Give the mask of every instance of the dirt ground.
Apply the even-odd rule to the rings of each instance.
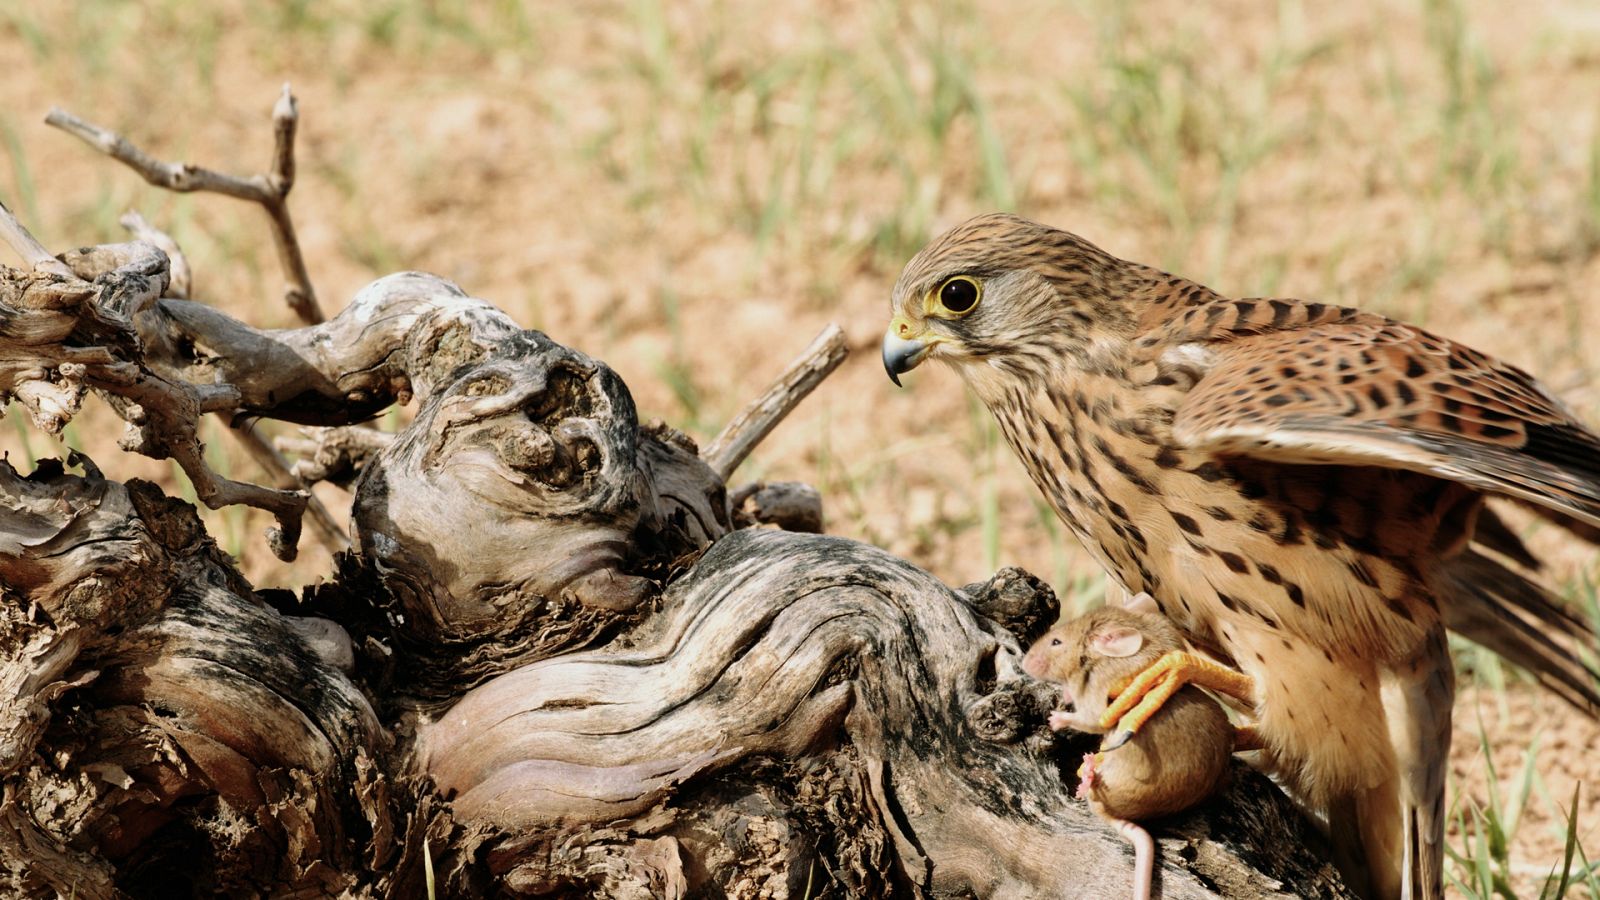
[[[192,259],[198,296],[258,325],[292,326],[261,214],[225,197],[164,195],[40,121],[53,103],[123,132],[153,153],[243,173],[265,165],[272,145],[267,116],[281,83],[291,81],[302,110],[299,179],[291,204],[324,309],[335,311],[370,278],[410,267],[444,274],[519,319],[612,364],[630,384],[641,410],[706,440],[828,321],[843,325],[854,351],[849,361],[756,452],[739,477],[806,480],[824,491],[830,531],[881,545],[960,585],[1014,563],[1043,575],[1079,604],[1097,598],[1099,578],[1038,499],[985,416],[948,371],[918,371],[900,391],[885,380],[876,352],[897,267],[928,237],[972,214],[1003,207],[1076,231],[1115,253],[1198,278],[1226,294],[1299,296],[1361,306],[1431,327],[1535,371],[1587,420],[1600,424],[1600,367],[1587,343],[1600,324],[1600,9],[1578,0],[1496,4],[1446,0],[1359,0],[1355,3],[999,0],[930,2],[596,0],[577,4],[402,0],[80,3],[1,5],[0,195],[52,249],[119,238],[116,216],[131,207],[173,233]],[[1545,696],[1518,687],[1462,691],[1453,766],[1461,798],[1509,790],[1535,737],[1539,780],[1506,853],[1527,885],[1560,856],[1559,813],[1576,779],[1586,782],[1579,836],[1598,849],[1600,733]],[[310,544],[292,569],[274,562],[261,539],[264,517],[228,509],[207,515],[212,531],[259,585],[304,585],[329,570],[327,555]],[[64,435],[117,477],[153,477],[176,494],[188,489],[170,465],[120,455],[111,417],[92,409]],[[1528,524],[1530,543],[1551,559],[1551,582],[1576,589],[1596,575],[1594,551]],[[60,452],[15,415],[0,425],[0,447],[16,461]],[[256,477],[247,459],[216,429],[209,441],[217,468],[236,477]],[[1493,787],[1478,744],[1480,708],[1499,779]],[[346,501],[337,490],[318,489],[335,511]]]
[[[1600,786],[1597,782],[1600,724],[1574,713],[1563,702],[1533,687],[1520,686],[1502,693],[1471,686],[1458,697],[1450,771],[1453,788],[1449,797],[1463,819],[1472,821],[1472,805],[1486,811],[1493,802],[1510,812],[1508,857],[1511,862],[1511,882],[1518,896],[1539,896],[1540,885],[1560,863],[1575,786],[1579,787],[1577,840],[1595,862],[1594,847],[1600,846]],[[1452,846],[1462,849],[1463,830],[1456,819],[1447,837]],[[1576,896],[1588,896],[1593,892],[1578,888]],[[1482,735],[1488,735],[1486,752]]]

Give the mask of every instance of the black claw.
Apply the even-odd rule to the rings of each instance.
[[[1124,745],[1133,738],[1134,734],[1133,730],[1124,730],[1113,734],[1105,740],[1100,748],[1101,752],[1105,752],[1117,749]]]

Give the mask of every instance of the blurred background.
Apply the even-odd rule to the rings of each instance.
[[[1600,5],[1575,1],[1358,0],[1354,3],[986,0],[898,4],[833,0],[544,2],[258,0],[31,3],[0,2],[0,195],[50,249],[123,239],[116,218],[132,207],[177,238],[195,268],[194,294],[258,326],[294,326],[261,210],[222,196],[166,194],[41,121],[52,104],[122,133],[151,153],[244,175],[265,169],[272,147],[269,112],[284,80],[300,98],[299,178],[290,203],[323,308],[333,314],[369,279],[404,268],[434,271],[620,371],[642,410],[706,441],[830,320],[845,327],[854,355],[762,446],[734,480],[802,479],[823,490],[829,531],[884,546],[959,586],[1013,563],[1039,573],[1078,607],[1099,599],[1101,578],[1037,496],[986,415],[948,370],[921,369],[898,391],[884,378],[877,350],[897,269],[927,238],[977,212],[1008,209],[1076,232],[1114,253],[1193,277],[1228,295],[1292,295],[1358,306],[1425,325],[1535,371],[1589,422],[1600,423],[1600,367],[1589,344],[1600,324]],[[1464,644],[1451,871],[1463,893],[1534,892],[1562,855],[1568,833],[1600,848],[1600,805],[1583,796],[1576,831],[1566,821],[1574,781],[1600,775],[1600,733]],[[30,430],[21,414],[0,423],[0,447],[16,464],[82,447],[113,477],[152,477],[173,494],[194,496],[176,467],[119,453],[114,418],[93,407],[57,441]],[[330,571],[327,555],[308,538],[294,567],[275,562],[261,537],[265,516],[231,509],[205,514],[210,531],[258,585],[305,585]],[[1594,612],[1595,553],[1525,521],[1529,542],[1552,559],[1552,581]],[[213,467],[237,479],[262,477],[221,428],[207,424]],[[338,513],[349,501],[327,487],[319,494]]]

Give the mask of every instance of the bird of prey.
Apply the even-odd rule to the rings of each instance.
[[[1593,715],[1600,707],[1596,676],[1582,658],[1593,637],[1583,622],[1512,566],[1526,550],[1484,504],[1485,493],[1508,495],[1583,522],[1600,524],[1600,440],[1528,373],[1427,331],[1356,309],[1285,299],[1229,299],[1191,281],[1112,256],[1075,235],[1010,215],[976,217],[933,241],[908,263],[895,286],[882,359],[892,379],[931,358],[950,363],[991,412],[1040,491],[1114,583],[1130,593],[1149,592],[1194,646],[1238,667],[1256,681],[1258,733],[1266,765],[1326,821],[1346,880],[1367,897],[1434,898],[1442,894],[1444,792],[1454,680],[1444,629],[1452,627],[1535,671],[1544,682]]]

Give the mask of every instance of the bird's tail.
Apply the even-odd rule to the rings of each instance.
[[[1471,547],[1441,563],[1434,588],[1446,626],[1532,673],[1542,684],[1587,715],[1600,719],[1600,669],[1595,668],[1600,656],[1600,641],[1590,626],[1550,592],[1504,563]]]
[[[1396,759],[1401,836],[1400,897],[1404,900],[1442,900],[1443,878],[1445,807],[1445,784],[1454,691],[1453,663],[1442,631],[1438,631],[1407,662],[1384,671],[1382,693]]]

